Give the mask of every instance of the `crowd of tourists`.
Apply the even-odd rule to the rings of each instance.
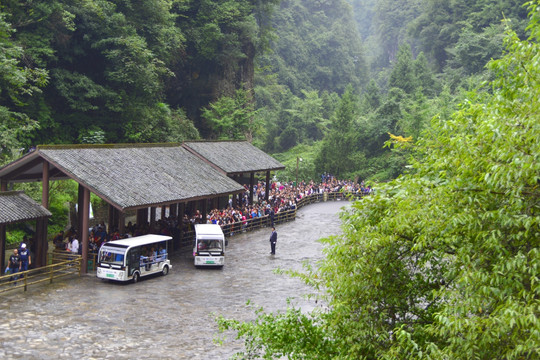
[[[342,192],[367,195],[373,191],[370,186],[365,186],[363,182],[358,183],[353,181],[339,180],[328,174],[322,174],[320,184],[313,181],[297,183],[273,181],[270,189],[266,189],[265,182],[259,182],[253,186],[253,203],[250,205],[250,191],[246,184],[245,192],[240,195],[240,201],[236,201],[231,197],[226,208],[209,210],[204,220],[201,210],[190,211],[186,210],[183,217],[171,216],[163,218],[151,223],[135,224],[130,222],[126,225],[124,234],[120,234],[117,228],[107,232],[107,226],[103,223],[97,224],[89,230],[89,252],[96,252],[104,242],[152,233],[173,236],[177,235],[180,231],[185,232],[192,231],[196,223],[215,223],[223,227],[234,226],[241,230],[251,220],[268,216],[273,226],[273,218],[277,213],[296,209],[299,201],[303,198],[311,195],[344,191]],[[82,253],[78,234],[73,228],[65,232],[59,232],[53,240],[55,248],[81,254]],[[265,199],[268,190],[268,200]]]

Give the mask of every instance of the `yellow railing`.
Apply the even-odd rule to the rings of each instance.
[[[43,267],[6,275],[0,276],[0,293],[22,288],[27,292],[28,286],[46,282],[52,283],[54,279],[56,279],[70,275],[81,275],[81,255],[63,254],[56,254],[53,252],[49,257],[49,262],[50,264]]]

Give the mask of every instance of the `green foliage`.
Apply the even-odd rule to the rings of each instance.
[[[14,150],[28,145],[25,141],[25,135],[38,127],[38,123],[27,115],[24,111],[28,98],[34,94],[40,92],[40,88],[47,83],[47,72],[41,69],[22,66],[21,62],[24,56],[23,48],[12,41],[13,29],[6,20],[6,15],[0,11],[0,164],[5,162]]]
[[[14,224],[16,225],[11,225],[7,226],[6,231],[6,245],[18,245],[22,240],[24,236],[28,236],[32,234],[31,233],[28,229],[22,228],[22,225],[18,224]]]
[[[296,181],[298,175],[298,181],[304,181],[308,182],[311,180],[319,179],[321,174],[316,172],[314,161],[318,153],[321,142],[316,142],[315,144],[309,145],[304,144],[296,146],[283,153],[277,153],[272,155],[285,166],[285,169],[277,172],[276,176],[279,181],[284,182],[291,182]]]
[[[203,109],[202,116],[206,121],[210,123],[215,132],[214,136],[218,139],[237,140],[251,140],[257,131],[258,124],[255,120],[256,111],[254,109],[253,102],[248,91],[239,88],[235,93],[234,97],[223,96],[209,106],[209,108]]]
[[[266,124],[266,138],[263,147],[266,151],[273,152],[285,151],[299,144],[308,144],[322,139],[327,132],[330,118],[335,110],[336,104],[339,98],[337,94],[324,92],[319,96],[318,91],[302,91],[302,97],[298,97],[282,87],[276,86],[274,90],[269,91],[270,87],[257,86],[256,91],[257,103],[259,107],[257,115],[261,122]]]
[[[325,307],[308,313],[292,308],[286,312],[269,315],[261,311],[253,323],[220,320],[221,325],[238,331],[247,344],[243,358],[274,357],[332,359],[530,359],[540,357],[540,289],[538,280],[540,224],[539,184],[540,174],[540,82],[540,46],[539,1],[529,2],[531,39],[522,42],[515,32],[509,31],[505,41],[507,54],[499,60],[489,62],[489,67],[495,76],[486,92],[483,87],[469,94],[449,120],[434,116],[431,126],[416,144],[410,173],[380,187],[374,195],[357,202],[342,214],[344,235],[324,239],[326,256],[317,268],[306,268],[306,274],[296,274],[320,292]],[[306,340],[298,335],[307,330],[320,345],[306,346]]]
[[[105,135],[103,130],[96,126],[93,126],[88,129],[83,130],[80,134],[78,139],[79,143],[84,144],[104,144],[105,142]]]

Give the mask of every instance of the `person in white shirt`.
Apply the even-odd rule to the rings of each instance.
[[[71,252],[76,253],[78,253],[79,249],[79,241],[75,238],[74,238],[71,244]]]

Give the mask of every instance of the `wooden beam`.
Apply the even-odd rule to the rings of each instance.
[[[265,198],[266,202],[268,202],[270,190],[270,171],[267,171],[266,174],[266,181]]]
[[[31,176],[24,174],[27,171],[35,167],[40,165],[45,160],[38,156],[34,159],[30,161],[26,164],[19,167],[10,172],[9,173],[9,177],[6,177],[6,180],[11,181],[17,181],[21,178],[19,176],[26,178],[35,179],[39,179],[41,173],[38,173]]]
[[[1,254],[0,263],[0,271],[2,271],[2,275],[6,265],[5,262],[6,253],[5,255],[6,243],[6,227],[4,224],[0,224],[0,256]]]

